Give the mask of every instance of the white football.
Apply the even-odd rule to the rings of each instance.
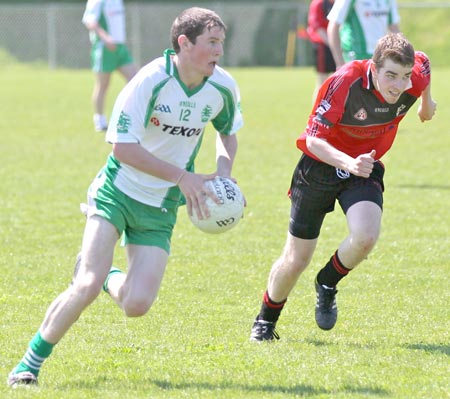
[[[203,232],[214,234],[222,233],[229,230],[238,224],[243,215],[244,207],[244,197],[238,185],[228,178],[220,177],[216,178],[205,182],[205,188],[215,194],[219,200],[220,204],[215,203],[210,197],[206,197],[205,201],[209,209],[210,215],[207,219],[199,219],[194,209],[193,216],[189,216],[192,223]]]

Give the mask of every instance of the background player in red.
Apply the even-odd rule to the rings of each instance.
[[[329,20],[328,22],[327,16],[334,3],[334,0],[312,0],[309,7],[307,33],[309,38],[312,43],[315,63],[315,67],[317,72],[317,82],[313,97],[315,99],[319,88],[330,74],[336,70],[336,65],[328,43],[327,28]]]
[[[422,122],[432,119],[437,105],[431,97],[430,80],[431,76],[429,58],[423,53],[414,51],[413,46],[400,33],[385,35],[379,40],[371,60],[353,61],[340,68],[321,87],[304,133],[297,139],[297,147],[304,152],[293,174],[289,193],[292,202],[288,236],[282,254],[272,267],[260,312],[252,327],[251,340],[260,341],[278,339],[275,325],[288,296],[302,273],[311,261],[325,215],[333,210],[337,199],[345,215],[349,231],[347,236],[316,277],[315,286],[317,297],[315,317],[319,327],[324,330],[333,329],[337,319],[336,295],[338,282],[368,256],[378,239],[382,215],[384,167],[380,160],[392,145],[400,122],[419,97],[418,116]]]

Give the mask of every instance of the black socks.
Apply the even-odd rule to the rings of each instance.
[[[267,290],[264,294],[263,301],[260,312],[257,318],[264,320],[269,322],[276,323],[283,308],[287,300],[287,299],[281,302],[274,302],[269,296]]]
[[[341,262],[336,251],[330,259],[323,269],[320,270],[317,276],[317,282],[321,285],[325,285],[328,287],[335,287],[340,280],[348,274],[351,269],[346,268]]]

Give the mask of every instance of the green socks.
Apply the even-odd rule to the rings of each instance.
[[[103,284],[103,290],[107,293],[109,294],[108,287],[108,283],[111,276],[116,273],[123,273],[120,269],[113,267],[112,266],[106,278],[104,283]]]
[[[15,368],[14,372],[17,373],[25,371],[29,371],[37,376],[43,363],[46,359],[51,353],[55,344],[52,344],[44,340],[41,336],[39,330],[30,342],[29,346],[24,356],[19,364]]]

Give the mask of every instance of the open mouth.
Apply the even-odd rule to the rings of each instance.
[[[392,99],[393,100],[397,101],[401,94],[402,93],[396,92],[398,91],[393,92],[391,91],[387,91],[387,94],[388,98]]]

